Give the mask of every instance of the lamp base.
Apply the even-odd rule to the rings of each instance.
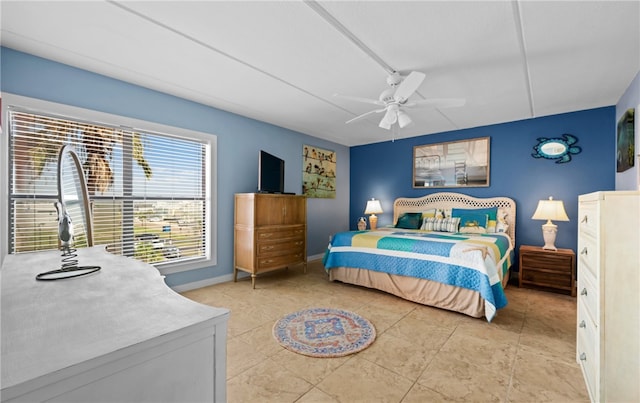
[[[377,216],[374,215],[376,214],[371,214],[369,221],[371,230],[375,230],[377,227],[377,220],[378,220]]]
[[[547,223],[542,225],[542,229],[543,237],[545,245],[541,248],[545,250],[550,250],[557,251],[557,249],[554,245],[557,233],[557,225],[553,224],[550,220]]]

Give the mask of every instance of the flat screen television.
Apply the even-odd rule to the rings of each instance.
[[[258,164],[259,168],[258,177],[258,192],[267,193],[284,193],[284,177],[285,161],[262,150],[259,152],[259,160]]]

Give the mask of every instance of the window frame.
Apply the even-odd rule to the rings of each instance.
[[[209,206],[206,210],[205,227],[205,237],[206,257],[191,259],[187,261],[171,263],[164,262],[156,267],[162,275],[165,275],[204,268],[217,265],[217,135],[108,113],[2,92],[1,96],[0,147],[0,208],[0,263],[9,252],[9,238],[10,234],[9,219],[9,196],[10,174],[8,115],[9,107],[14,107],[45,115],[53,114],[81,121],[112,126],[122,126],[149,133],[164,133],[168,135],[205,142],[209,145],[210,150],[209,157],[205,162],[206,178],[206,190],[205,203]]]

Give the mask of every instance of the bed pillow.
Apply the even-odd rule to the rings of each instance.
[[[459,222],[460,224],[460,218],[456,217],[442,218],[429,217],[431,218],[425,218],[421,229],[427,231],[450,232],[458,232]]]
[[[418,212],[419,213],[404,213],[399,217],[397,222],[395,226],[396,228],[409,229],[420,229],[422,222],[422,213]]]
[[[431,210],[422,211],[422,219],[435,217],[437,212],[437,209],[429,209]]]
[[[508,228],[508,224],[506,218],[508,215],[507,211],[503,208],[499,207],[497,213],[497,218],[495,221],[489,220],[487,231],[489,233],[502,232],[506,232]]]
[[[496,224],[495,231],[497,233],[505,233],[508,231],[509,225],[505,223],[501,222],[499,222]]]
[[[498,214],[498,207],[491,207],[487,208],[465,209],[453,208],[451,215],[453,217],[460,217],[467,214],[488,214],[488,222],[486,226],[484,226],[486,232],[495,232],[496,223]]]
[[[461,216],[460,219],[459,232],[464,233],[486,233],[488,224],[488,214],[474,213],[469,213]]]

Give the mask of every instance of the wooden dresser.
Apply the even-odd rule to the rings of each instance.
[[[579,197],[578,273],[577,344],[576,358],[581,367],[591,400],[595,402],[640,402],[640,192],[632,191],[588,193]]]
[[[237,281],[237,270],[245,271],[251,274],[252,286],[255,289],[255,279],[258,274],[299,264],[303,264],[306,273],[306,196],[294,195],[251,193],[235,194],[234,241],[234,281]]]
[[[79,265],[99,265],[101,270],[86,276],[54,281],[36,281],[35,277],[39,272],[60,268],[60,252],[54,250],[5,256],[1,273],[1,344],[2,348],[1,387],[1,402],[39,402],[44,401],[67,402],[226,402],[226,335],[229,310],[200,304],[181,296],[169,288],[156,268],[140,261],[107,253],[104,247],[78,248]]]

